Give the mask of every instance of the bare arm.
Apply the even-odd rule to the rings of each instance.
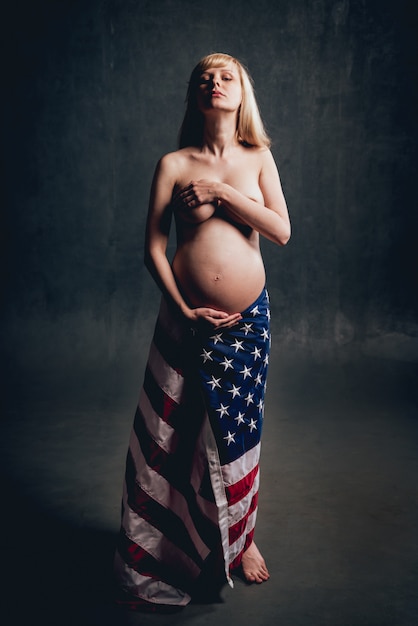
[[[160,160],[157,166],[152,184],[146,230],[144,263],[166,298],[170,300],[187,319],[194,323],[204,320],[216,328],[233,326],[242,316],[238,313],[231,314],[206,307],[192,308],[187,305],[179,289],[166,253],[172,217],[172,210],[171,206],[172,194],[176,181],[177,171],[175,153],[171,153]]]
[[[290,222],[287,207],[282,188],[278,171],[270,150],[264,150],[260,155],[261,163],[259,183],[264,199],[264,205],[247,197],[226,183],[216,182],[205,180],[193,181],[181,191],[182,201],[191,208],[195,205],[219,201],[231,215],[235,216],[267,238],[280,245],[285,245],[290,237]]]

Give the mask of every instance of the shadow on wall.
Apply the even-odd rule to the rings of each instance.
[[[407,2],[348,0],[288,0],[251,2],[214,0],[210,7],[202,2],[159,0],[152,2],[23,2],[8,5],[3,36],[11,58],[3,77],[8,96],[3,101],[5,215],[0,268],[5,285],[1,310],[4,358],[8,371],[73,373],[144,362],[160,297],[142,265],[145,218],[153,167],[160,155],[174,149],[190,71],[200,56],[216,48],[241,56],[253,75],[262,113],[272,138],[293,225],[293,237],[283,250],[262,242],[273,309],[274,350],[302,353],[313,359],[353,358],[368,355],[412,361],[417,360],[418,312],[417,230],[416,193],[417,86],[411,78],[416,59],[416,15]]]

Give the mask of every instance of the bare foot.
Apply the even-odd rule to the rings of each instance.
[[[269,579],[270,576],[264,560],[256,545],[253,541],[243,555],[242,560],[242,568],[246,582],[252,582],[261,583]]]

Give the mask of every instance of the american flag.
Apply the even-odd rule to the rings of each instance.
[[[130,438],[123,491],[121,528],[115,558],[116,583],[132,604],[184,606],[191,600],[196,583],[211,555],[222,545],[225,576],[231,585],[230,572],[240,565],[243,553],[252,541],[257,513],[260,445],[264,408],[264,397],[270,345],[268,293],[264,289],[259,298],[242,313],[242,320],[232,328],[216,331],[190,330],[173,314],[166,302],[162,302],[151,345],[142,388]]]

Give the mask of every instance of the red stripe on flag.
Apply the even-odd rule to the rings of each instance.
[[[226,487],[226,493],[228,501],[229,506],[233,505],[243,499],[251,490],[253,486],[255,478],[259,470],[258,463],[249,473],[240,480],[233,484]]]
[[[253,540],[254,534],[254,529],[248,533],[248,534],[246,538],[243,550],[238,554],[234,560],[230,565],[229,569],[231,571],[235,569],[241,565],[242,558],[243,554],[248,548],[251,544]]]
[[[179,374],[182,375],[186,365],[187,364],[188,352],[187,348],[184,350],[179,349],[179,345],[178,340],[172,338],[164,328],[159,319],[158,318],[153,337],[153,342],[164,359],[170,366],[174,370]]]
[[[258,492],[256,492],[253,497],[251,501],[250,506],[244,517],[235,524],[229,528],[229,544],[231,545],[245,532],[247,524],[248,518],[254,511],[257,507],[258,499]]]
[[[163,477],[180,493],[185,497],[190,515],[200,537],[209,548],[213,547],[219,539],[219,531],[217,526],[207,518],[198,505],[196,498],[196,494],[190,485],[190,468],[188,462],[190,455],[186,446],[192,446],[193,440],[185,442],[185,446],[179,446],[175,454],[168,454],[154,441],[147,430],[144,417],[138,407],[134,421],[134,431],[147,465]],[[126,478],[128,486],[129,499],[134,494],[132,489],[137,471],[134,458],[130,451],[127,461]],[[133,463],[129,467],[129,462]]]
[[[181,407],[169,396],[160,388],[155,380],[151,371],[148,366],[145,371],[144,384],[144,389],[154,410],[159,416],[163,420],[168,423],[175,422],[176,411],[178,411]]]
[[[203,567],[203,560],[200,556],[182,520],[178,517],[169,509],[167,509],[154,500],[147,494],[136,483],[135,488],[135,492],[129,504],[131,509],[139,516],[157,529],[169,540],[192,559],[199,567]]]
[[[181,572],[177,562],[169,565],[165,559],[164,563],[156,559],[144,549],[128,538],[122,530],[119,537],[118,546],[118,551],[122,558],[129,567],[144,576],[159,580],[176,588],[180,588],[190,592],[194,583],[194,578],[191,576],[186,576]]]

